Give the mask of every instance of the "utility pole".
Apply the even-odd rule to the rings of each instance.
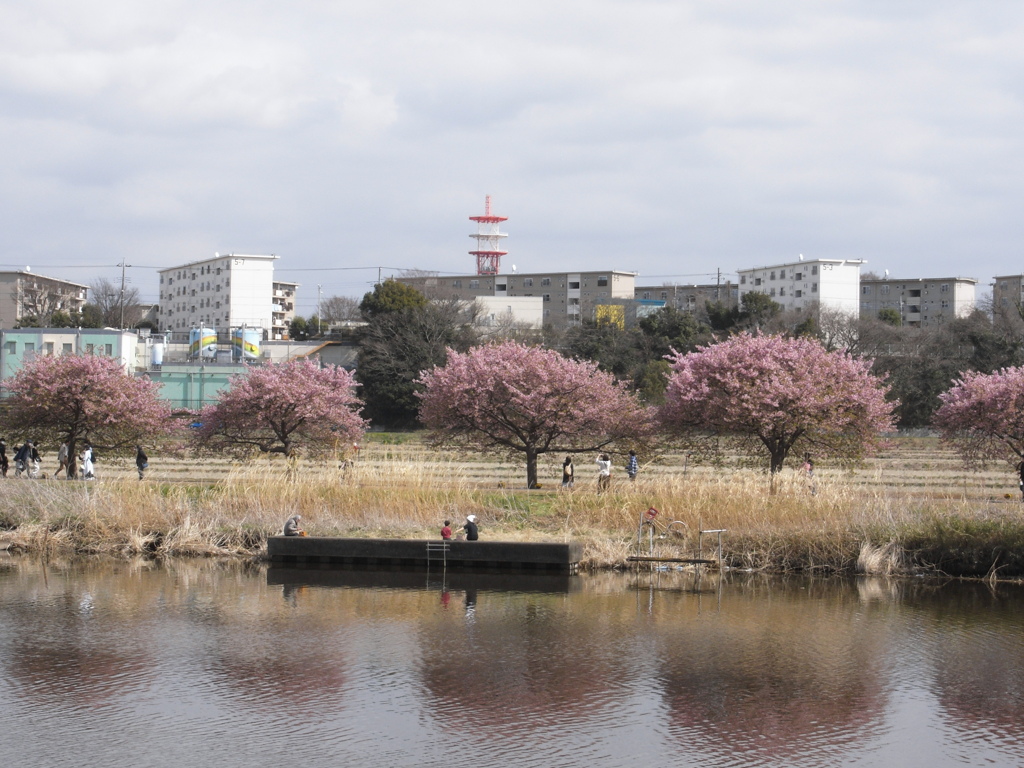
[[[322,334],[321,325],[322,324],[321,317],[321,307],[322,285],[318,284],[317,316],[318,322],[318,336]]]
[[[124,305],[125,283],[125,270],[126,266],[132,266],[126,264],[124,259],[122,259],[121,266],[120,308],[120,322],[119,327],[122,331],[124,328]]]

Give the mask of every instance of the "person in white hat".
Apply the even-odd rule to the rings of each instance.
[[[465,531],[467,541],[474,541],[478,540],[478,534],[477,517],[471,514],[467,516],[466,521],[463,527]]]

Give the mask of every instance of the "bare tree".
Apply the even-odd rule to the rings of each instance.
[[[359,301],[355,298],[340,296],[332,296],[321,302],[320,307],[320,316],[323,321],[329,324],[363,320],[359,307]]]
[[[23,280],[11,293],[11,298],[15,306],[20,306],[20,314],[19,321],[24,324],[48,327],[55,313],[69,313],[77,291],[74,287],[41,278]]]
[[[139,292],[137,288],[125,286],[122,298],[121,285],[104,278],[98,278],[90,284],[91,303],[99,309],[103,325],[107,327],[121,327],[123,306],[124,326],[131,328],[141,321],[143,313],[141,309]]]

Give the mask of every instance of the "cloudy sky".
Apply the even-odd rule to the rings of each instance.
[[[409,268],[464,274],[474,271],[468,216],[482,212],[485,193],[509,220],[505,270],[618,269],[637,271],[643,283],[707,281],[713,273],[807,257],[864,258],[870,269],[904,277],[965,275],[989,283],[994,274],[1024,273],[1024,4],[1010,0],[870,0],[478,1],[216,0],[6,0],[0,7],[0,219],[4,268],[23,268],[88,284],[99,275],[119,280],[122,259],[133,284],[148,301],[157,298],[157,269],[229,252],[279,254],[278,276],[303,283],[299,312],[311,313],[317,294],[361,296],[378,276]]]

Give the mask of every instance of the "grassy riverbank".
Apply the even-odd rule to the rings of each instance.
[[[587,568],[622,567],[628,555],[636,553],[638,521],[648,507],[658,508],[659,534],[673,521],[679,521],[665,538],[654,538],[655,552],[666,556],[691,556],[697,548],[697,530],[725,528],[724,553],[727,564],[735,568],[890,573],[925,570],[962,575],[1018,578],[1024,574],[1024,511],[1017,498],[952,481],[943,489],[933,484],[925,494],[912,483],[866,484],[863,475],[822,472],[813,496],[797,473],[786,474],[779,494],[768,495],[764,474],[736,468],[727,471],[647,472],[634,484],[619,480],[610,493],[599,495],[584,481],[572,492],[552,490],[527,491],[467,478],[473,461],[429,462],[405,456],[382,455],[339,474],[333,467],[303,473],[298,482],[287,482],[275,466],[234,468],[215,480],[200,482],[131,479],[127,473],[97,482],[9,479],[0,483],[0,545],[9,544],[13,551],[218,556],[252,556],[261,554],[267,537],[279,531],[285,517],[299,512],[310,535],[433,538],[445,518],[460,522],[469,512],[480,516],[483,538],[513,540],[582,540]],[[649,551],[646,532],[641,552]]]

